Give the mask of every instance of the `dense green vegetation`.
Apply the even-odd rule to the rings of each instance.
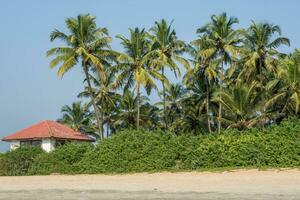
[[[102,141],[97,146],[74,144],[71,143],[61,147],[50,153],[43,153],[36,149],[21,148],[15,151],[7,153],[1,156],[0,169],[0,175],[29,175],[59,173],[65,174],[82,173],[117,173],[140,172],[194,170],[209,170],[219,168],[265,168],[300,167],[300,120],[285,121],[280,125],[276,125],[269,128],[259,129],[254,128],[242,131],[229,129],[219,134],[184,134],[176,135],[159,131],[150,132],[143,130],[129,130],[121,132],[107,139]]]
[[[38,155],[44,153],[40,148],[29,148],[23,147],[25,148],[20,148],[14,151],[11,151],[0,155],[0,175],[12,176],[19,175],[28,175],[28,171],[32,165],[33,161],[37,156]]]
[[[92,145],[70,143],[56,150],[49,154],[46,153],[40,154],[36,157],[34,162],[30,168],[29,174],[39,174],[62,173],[67,174],[78,173],[80,168],[79,169],[78,162],[80,162],[86,155],[86,154],[92,150]]]
[[[110,48],[112,39],[107,29],[97,27],[96,19],[90,15],[80,15],[76,18],[70,18],[66,19],[67,32],[63,32],[56,29],[50,35],[51,41],[60,40],[64,45],[50,49],[46,54],[51,57],[50,68],[58,67],[58,76],[61,77],[74,67],[81,66],[85,75],[84,80],[85,85],[84,89],[78,96],[85,104],[77,102],[70,106],[66,105],[62,109],[63,116],[59,121],[81,132],[95,136],[102,139],[124,129],[160,130],[177,134],[185,132],[195,134],[216,132],[220,133],[224,129],[235,128],[242,130],[255,127],[260,128],[265,127],[278,123],[284,119],[299,116],[300,80],[300,51],[296,49],[288,55],[280,51],[281,47],[290,45],[289,39],[282,36],[282,32],[279,26],[267,22],[259,23],[253,21],[249,27],[236,28],[240,20],[223,13],[219,15],[213,15],[208,23],[195,30],[195,41],[183,41],[179,39],[172,24],[163,19],[154,23],[148,30],[144,28],[135,28],[129,29],[129,35],[117,35],[116,39],[124,49],[123,53]],[[154,95],[159,94],[161,102],[150,102],[148,98],[149,94]],[[179,80],[176,84],[169,81],[173,75]]]
[[[66,18],[67,33],[55,29],[50,35],[51,41],[61,40],[64,45],[48,50],[47,55],[51,57],[50,68],[58,67],[58,74],[60,78],[74,67],[82,67],[84,74],[84,89],[78,96],[85,104],[80,101],[62,107],[62,116],[58,121],[69,126],[75,130],[98,138],[99,142],[96,146],[90,145],[68,144],[50,153],[45,153],[38,149],[20,149],[0,155],[0,175],[26,175],[60,173],[66,174],[79,173],[113,173],[176,170],[198,170],[218,168],[255,167],[300,167],[300,125],[299,116],[300,94],[300,49],[287,54],[281,52],[279,47],[291,45],[289,39],[284,37],[279,26],[268,23],[252,22],[249,27],[236,29],[239,19],[222,14],[213,16],[207,24],[197,29],[195,40],[186,42],[178,38],[172,24],[163,19],[156,23],[148,31],[144,28],[131,28],[128,36],[120,35],[116,36],[125,51],[119,52],[111,49],[110,44],[112,40],[107,29],[97,27],[95,18],[90,15],[80,15],[76,18]],[[148,97],[157,93],[162,101],[151,103]],[[178,79],[178,83],[170,83],[172,75]]]

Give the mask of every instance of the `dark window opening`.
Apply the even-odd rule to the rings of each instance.
[[[69,142],[65,140],[56,140],[55,143],[55,147],[59,147],[64,145]]]
[[[23,147],[40,147],[42,143],[42,141],[40,140],[33,140],[29,141],[20,141],[20,146]]]

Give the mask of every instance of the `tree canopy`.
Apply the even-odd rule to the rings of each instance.
[[[201,133],[219,132],[225,129],[247,129],[253,127],[264,127],[281,122],[284,118],[299,117],[300,97],[300,50],[296,49],[289,54],[282,53],[281,46],[290,46],[290,40],[283,36],[281,28],[277,25],[266,22],[258,22],[252,21],[249,27],[241,28],[234,27],[239,23],[238,19],[225,13],[218,15],[213,15],[209,21],[195,30],[195,39],[191,41],[182,41],[177,35],[172,22],[168,22],[164,19],[155,22],[149,29],[143,28],[135,28],[129,29],[129,36],[117,35],[116,40],[120,42],[123,51],[114,51],[109,45],[112,39],[109,35],[107,28],[98,28],[96,22],[96,18],[88,14],[66,19],[67,34],[56,29],[50,34],[50,41],[61,40],[65,45],[50,49],[46,54],[54,59],[49,63],[51,68],[58,66],[58,76],[61,77],[71,69],[79,64],[82,68],[85,75],[83,91],[77,96],[86,104],[74,103],[70,106],[65,105],[62,109],[63,116],[58,120],[74,129],[101,138],[114,134],[123,129],[138,129],[171,131],[175,134],[184,133],[196,134]],[[150,102],[148,95],[158,95],[162,101]],[[175,75],[176,83],[171,82],[170,75]]]

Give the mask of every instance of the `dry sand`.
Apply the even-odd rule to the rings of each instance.
[[[238,171],[216,172],[193,172],[171,173],[160,173],[148,174],[144,173],[138,174],[116,175],[77,175],[73,176],[69,175],[35,176],[19,177],[0,177],[0,199],[50,199],[100,199],[273,199],[300,199],[300,170],[268,170],[264,171],[252,170],[236,170]]]

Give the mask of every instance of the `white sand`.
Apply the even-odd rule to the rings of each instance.
[[[282,197],[287,196],[287,199],[300,199],[300,171],[295,169],[293,170],[268,170],[264,171],[254,170],[241,170],[222,172],[204,172],[158,173],[150,174],[144,173],[138,174],[116,175],[62,175],[15,177],[0,177],[0,200],[1,198],[1,193],[8,192],[13,193],[19,191],[34,191],[45,190],[50,191],[56,190],[65,191],[69,190],[90,192],[95,191],[133,192],[150,192],[175,193],[185,193],[189,192],[202,193],[243,195],[243,197],[250,195],[265,195]]]

